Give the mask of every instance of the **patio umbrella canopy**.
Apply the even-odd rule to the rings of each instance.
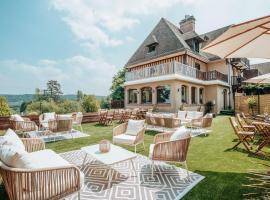
[[[232,25],[226,32],[203,48],[203,51],[209,53],[216,55],[222,58],[239,58],[243,57],[252,58],[261,58],[270,59],[270,15],[245,22],[240,24]]]
[[[270,84],[270,73],[266,74],[259,76],[248,79],[245,81],[243,82],[247,83],[262,84]]]

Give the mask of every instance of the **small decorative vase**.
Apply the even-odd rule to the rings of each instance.
[[[110,151],[110,141],[106,140],[101,140],[99,143],[99,149],[101,153],[105,153]]]

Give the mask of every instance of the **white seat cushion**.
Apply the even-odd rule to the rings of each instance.
[[[129,145],[133,144],[136,138],[136,136],[125,134],[121,134],[113,137],[113,141],[114,143],[123,144],[129,144]]]
[[[12,115],[11,114],[11,119],[15,121],[18,121],[23,122],[24,120],[20,115],[16,114]]]
[[[196,117],[196,111],[188,111],[187,114],[186,118],[189,119],[195,119]]]
[[[129,120],[128,122],[127,129],[125,134],[127,135],[136,136],[140,130],[142,130],[144,126],[144,122],[146,121],[142,120]]]
[[[163,117],[166,118],[174,118],[175,116],[175,114],[171,113],[166,113],[168,114],[163,114]]]
[[[182,120],[186,118],[186,113],[188,112],[184,111],[178,111],[178,117],[181,121]]]
[[[196,112],[195,119],[199,119],[199,118],[203,117],[203,112]]]
[[[52,113],[44,113],[44,115],[43,120],[47,122],[50,120],[54,120],[55,118],[55,112],[50,112]]]
[[[73,166],[69,162],[64,159],[59,155],[53,151],[48,149],[45,149],[45,150],[29,153],[29,157],[34,161],[37,163],[30,166],[33,169],[48,168],[52,167],[56,167]],[[84,183],[84,175],[81,171],[80,173],[80,177],[81,187]]]
[[[155,144],[150,144],[149,151],[149,158],[152,159],[153,153],[154,148]]]
[[[0,136],[0,146],[3,145],[8,145],[15,146],[19,148],[24,151],[25,151],[25,147],[23,143],[19,137],[17,135],[12,129],[8,129],[5,134],[4,136]]]
[[[189,138],[191,135],[191,134],[190,130],[187,129],[183,126],[179,128],[171,135],[170,140],[171,141],[173,141],[183,139]]]
[[[60,115],[57,115],[57,119],[62,120],[72,119],[72,114],[64,114]]]

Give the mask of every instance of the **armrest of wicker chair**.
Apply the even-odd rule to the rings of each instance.
[[[25,146],[27,152],[32,152],[41,150],[45,149],[45,144],[43,140],[39,138],[21,138],[22,141]]]
[[[136,144],[144,140],[144,138],[145,128],[142,128],[138,133],[134,142],[134,144]]]
[[[117,126],[118,127],[113,128],[113,136],[115,136],[125,133],[125,132],[127,128],[128,123],[123,123]]]
[[[154,140],[154,144],[156,144],[160,142],[162,142],[169,141],[171,136],[173,133],[174,132],[170,132],[166,133],[160,133],[155,135]]]
[[[25,199],[29,200],[42,199],[59,199],[75,192],[79,191],[81,187],[80,178],[80,171],[77,167],[73,165],[60,167],[49,168],[35,169],[30,169],[10,168],[0,163],[0,173],[2,177],[6,190],[10,199]]]

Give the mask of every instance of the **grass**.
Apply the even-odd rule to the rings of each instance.
[[[208,136],[197,137],[192,139],[188,155],[187,163],[190,170],[205,176],[205,179],[192,189],[184,198],[185,200],[192,199],[244,199],[243,195],[254,191],[254,189],[242,186],[247,183],[248,169],[265,169],[259,163],[269,164],[269,159],[262,156],[257,156],[253,154],[248,154],[242,146],[234,150],[229,149],[236,143],[236,138],[231,127],[227,116],[219,116],[214,119],[212,134],[211,132]],[[91,134],[91,136],[86,138],[80,138],[72,140],[61,141],[47,144],[46,148],[52,149],[59,153],[74,150],[84,146],[98,143],[102,139],[112,139],[112,130],[113,126],[104,127],[95,123],[83,124],[84,132]],[[146,150],[144,153],[142,145],[139,145],[137,149],[138,153],[148,156],[149,143],[151,143],[156,132],[152,131],[147,131],[145,137]],[[133,151],[133,147],[125,146],[124,147],[132,151]],[[0,192],[0,196],[1,198],[4,194],[3,188]],[[269,148],[265,150],[269,152]],[[115,127],[118,124],[114,124]]]

